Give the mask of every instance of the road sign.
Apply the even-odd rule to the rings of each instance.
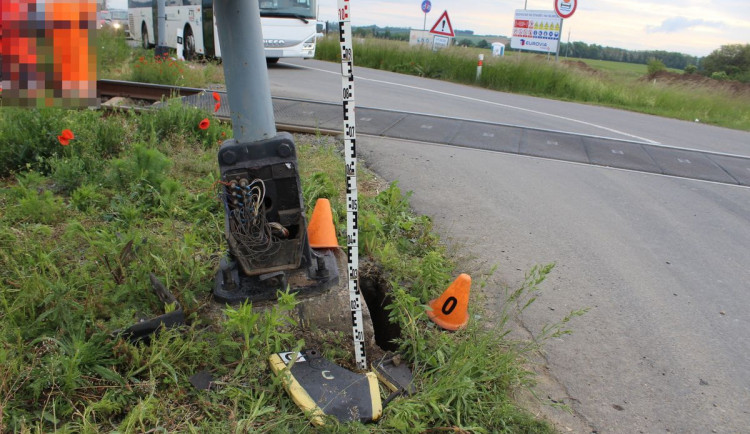
[[[570,18],[576,10],[577,4],[577,0],[555,0],[555,10],[558,16],[562,18]]]
[[[513,29],[511,41],[511,48],[549,53],[557,51],[559,41],[555,34],[559,37],[559,31],[561,27],[562,19],[555,11],[541,11],[520,9],[515,12]]]
[[[424,0],[421,4],[421,8],[422,10],[425,14],[430,12],[431,10],[431,4],[430,0]]]
[[[437,21],[433,26],[429,32],[433,34],[447,36],[452,37],[456,37],[452,27],[448,14],[446,9]]]
[[[433,36],[433,51],[436,51],[442,48],[448,47],[450,43],[450,37],[438,35]]]

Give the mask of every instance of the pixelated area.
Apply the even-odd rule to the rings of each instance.
[[[0,0],[0,41],[2,100],[2,106],[39,107],[57,107],[74,108],[98,105],[96,95],[96,2],[87,0]]]

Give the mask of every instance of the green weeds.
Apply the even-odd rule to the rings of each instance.
[[[238,308],[227,307],[225,314],[227,318],[225,325],[229,331],[235,331],[241,333],[243,344],[243,350],[242,355],[243,359],[248,359],[282,351],[292,343],[293,334],[283,331],[298,324],[288,315],[297,303],[294,295],[288,292],[279,292],[277,304],[261,313],[254,312],[251,302],[242,303]]]
[[[178,86],[184,85],[185,78],[184,75],[186,66],[184,62],[170,59],[169,54],[162,57],[146,56],[139,56],[133,67],[130,77],[130,81],[149,83],[157,83]]]
[[[225,253],[223,210],[216,197],[215,141],[231,135],[231,130],[207,114],[173,104],[159,111],[103,117],[94,111],[2,110],[0,141],[23,152],[0,153],[4,177],[0,190],[0,314],[0,431],[71,432],[306,431],[308,423],[267,367],[268,354],[305,348],[306,331],[289,316],[297,301],[293,295],[281,292],[277,303],[261,311],[249,304],[213,308],[210,293],[219,260]],[[414,365],[419,394],[391,402],[379,425],[331,425],[333,431],[421,431],[428,428],[457,427],[479,432],[544,432],[550,429],[517,407],[511,398],[514,389],[531,385],[531,375],[522,368],[525,355],[539,347],[505,340],[507,320],[492,328],[478,321],[459,333],[443,333],[426,320],[425,305],[451,282],[454,265],[446,256],[428,218],[411,214],[407,198],[395,183],[374,194],[375,187],[361,189],[361,254],[380,264],[391,289],[390,318],[401,327],[400,347],[405,359]],[[312,137],[299,142],[303,192],[308,206],[321,196],[331,199],[340,239],[345,236],[344,172],[338,145],[330,138]],[[187,318],[186,326],[161,331],[147,343],[131,343],[116,336],[115,331],[174,308],[163,304],[150,289],[148,274],[156,273],[178,300]],[[350,337],[324,333],[322,352],[343,365],[351,365]],[[510,295],[510,307],[524,308],[523,294],[534,293],[551,268],[534,269],[523,289]],[[216,387],[204,392],[191,387],[190,376],[204,369],[211,372]],[[563,333],[572,315],[544,330],[540,340]],[[55,138],[64,127],[73,130],[76,138],[64,147]],[[375,185],[371,174],[362,170],[362,186]],[[202,118],[210,118],[211,127],[201,131],[197,126]]]
[[[159,57],[155,57],[152,50],[135,49],[131,53],[131,60],[119,74],[112,74],[109,78],[116,78],[130,81],[192,87],[204,88],[213,83],[224,83],[223,68],[216,62],[208,62],[202,65],[191,62],[177,60],[174,53]]]
[[[96,30],[96,49],[97,71],[100,78],[105,77],[116,72],[131,55],[131,49],[128,45],[125,38],[124,32],[107,27]]]

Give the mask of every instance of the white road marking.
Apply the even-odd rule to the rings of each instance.
[[[484,132],[483,135],[483,137],[493,137],[495,136],[494,133],[490,133]],[[749,169],[750,171],[750,168]]]
[[[547,145],[552,145],[557,146],[560,144],[556,141],[550,140],[547,140]]]
[[[363,117],[358,120],[366,122],[372,121],[372,118],[370,117]]]
[[[624,155],[624,152],[620,150],[617,150],[613,149],[610,151],[614,154],[620,155]]]
[[[421,125],[421,128],[424,129],[430,129],[434,126],[430,125]]]
[[[688,159],[686,159],[678,158],[678,162],[685,164],[691,164],[691,161]]]
[[[646,138],[631,134],[611,128],[589,122],[584,121],[563,116],[510,105],[456,94],[424,88],[416,86],[401,84],[358,76],[357,79],[406,88],[467,100],[526,112],[551,117],[600,129],[653,144],[660,144],[659,142]],[[294,65],[302,68],[331,74],[340,75],[340,72],[334,72],[321,69],[296,64]]]

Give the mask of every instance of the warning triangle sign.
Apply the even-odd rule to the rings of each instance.
[[[429,33],[446,36],[455,37],[455,35],[446,9],[431,29]]]

